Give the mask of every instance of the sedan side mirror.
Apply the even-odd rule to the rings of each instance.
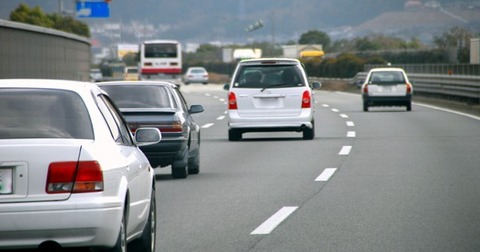
[[[137,145],[137,146],[141,146],[152,145],[160,142],[162,138],[161,131],[157,128],[140,128],[136,130],[135,135],[135,141]]]
[[[204,111],[204,109],[202,105],[192,105],[189,110],[190,115],[191,114],[200,113]]]

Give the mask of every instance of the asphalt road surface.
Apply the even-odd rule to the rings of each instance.
[[[409,113],[403,108],[372,108],[370,112],[363,112],[360,95],[322,91],[316,91],[316,135],[314,140],[302,140],[302,134],[293,132],[267,133],[247,133],[241,142],[229,142],[227,136],[226,93],[219,85],[185,85],[182,90],[190,104],[203,104],[205,112],[194,116],[201,127],[201,162],[200,173],[184,179],[171,179],[169,167],[157,169],[157,214],[158,218],[157,251],[480,251],[480,118],[416,104]]]

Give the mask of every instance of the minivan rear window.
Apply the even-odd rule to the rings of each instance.
[[[291,87],[306,86],[305,82],[302,77],[300,70],[296,66],[290,65],[244,65],[239,69],[234,82],[234,87],[239,88],[286,88]]]

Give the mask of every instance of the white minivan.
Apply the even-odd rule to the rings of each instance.
[[[303,139],[309,140],[314,138],[315,134],[314,118],[315,104],[313,90],[322,87],[319,82],[309,83],[304,69],[299,60],[282,58],[246,59],[238,63],[230,84],[225,85],[224,89],[228,91],[228,137],[230,141],[237,141],[242,139],[242,134],[248,132],[283,131],[294,131],[303,133]]]

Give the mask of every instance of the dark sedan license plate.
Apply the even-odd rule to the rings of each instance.
[[[12,184],[13,176],[13,169],[9,168],[0,168],[0,195],[8,194],[12,194],[13,192],[13,182]]]

